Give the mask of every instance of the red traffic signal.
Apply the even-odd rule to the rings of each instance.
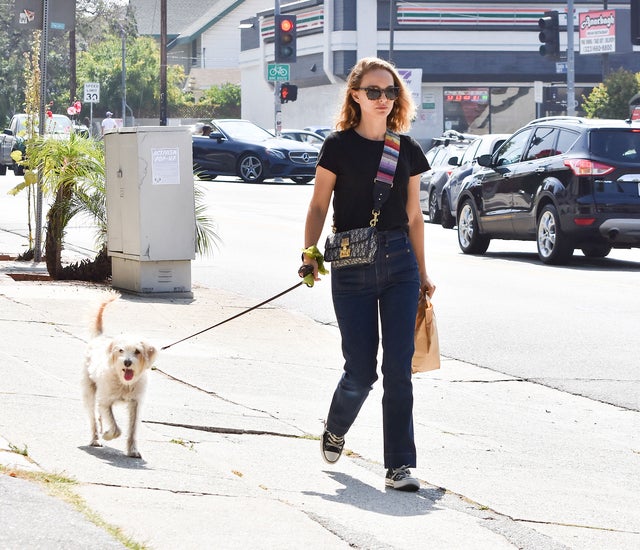
[[[275,47],[274,54],[275,62],[280,63],[295,62],[297,55],[297,19],[295,15],[276,15],[275,20],[274,43]]]
[[[280,87],[280,102],[283,103],[296,101],[298,88],[297,85],[293,85],[288,83],[283,83]]]

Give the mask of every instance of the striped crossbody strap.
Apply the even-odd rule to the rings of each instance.
[[[370,226],[374,227],[377,223],[382,206],[390,194],[397,165],[400,147],[400,136],[389,130],[386,131],[383,151],[374,184],[373,192],[374,204]]]

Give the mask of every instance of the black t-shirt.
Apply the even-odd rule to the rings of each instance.
[[[331,133],[325,140],[319,156],[318,165],[336,174],[333,202],[334,214],[334,224],[338,232],[368,226],[372,217],[373,199],[373,183],[377,173],[385,141],[372,141],[361,136],[353,129]],[[400,229],[408,231],[408,219],[406,209],[409,178],[429,169],[428,162],[419,144],[409,135],[401,135],[400,151],[392,189],[389,197],[382,207],[377,226],[380,231]]]

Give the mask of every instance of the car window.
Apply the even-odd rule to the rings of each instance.
[[[472,142],[466,150],[463,155],[460,163],[461,165],[474,160],[477,152],[480,146],[482,139],[477,139]]]
[[[425,155],[430,166],[433,166],[437,155],[441,150],[442,152],[442,148],[438,147],[434,147],[429,150]]]
[[[522,157],[525,148],[532,131],[531,129],[526,129],[513,136],[507,141],[503,145],[497,152],[495,166],[501,166],[519,162]]]
[[[67,117],[62,115],[53,115],[51,118],[47,117],[45,121],[45,134],[68,134],[72,133],[73,127],[71,120]],[[21,136],[25,136],[27,132],[27,117],[25,116],[17,120],[16,129],[16,135]],[[39,118],[34,116],[32,119],[33,130],[37,135],[39,132]]]
[[[447,156],[447,152],[445,148],[440,148],[436,153],[436,154],[433,159],[433,162],[430,164],[432,168],[433,167],[438,166],[444,163]]]
[[[596,130],[591,133],[591,151],[594,155],[606,158],[613,161],[638,161],[640,150],[640,133],[629,130],[601,130],[603,131]]]
[[[537,127],[531,140],[529,148],[524,158],[527,161],[548,157],[556,154],[555,143],[557,136],[557,129],[546,127]]]
[[[260,127],[248,121],[238,120],[228,120],[224,121],[216,121],[215,125],[217,125],[225,134],[237,140],[262,141],[273,138],[272,134]]]
[[[579,133],[570,130],[564,129],[560,129],[559,134],[558,140],[556,146],[556,154],[563,154],[569,151],[570,149],[579,137]]]

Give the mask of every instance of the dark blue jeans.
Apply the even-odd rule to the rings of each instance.
[[[354,266],[331,270],[332,292],[334,307],[342,340],[342,350],[345,361],[343,374],[334,393],[327,420],[327,430],[342,437],[350,429],[377,378],[377,357],[380,340],[378,318],[381,326],[383,351],[381,368],[384,394],[382,402],[384,449],[384,463],[386,468],[396,468],[404,465],[416,467],[416,452],[414,439],[411,361],[414,349],[414,334],[420,283],[417,263],[408,237],[403,230],[378,233],[378,253],[374,263],[366,266]]]

